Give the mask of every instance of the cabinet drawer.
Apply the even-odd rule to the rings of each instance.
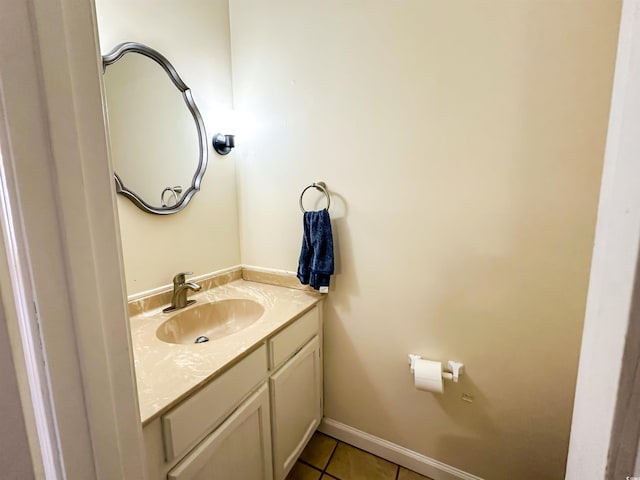
[[[191,446],[224,420],[244,397],[256,386],[265,379],[267,372],[266,347],[264,345],[241,361],[163,417],[162,422],[166,460],[170,461],[186,451]]]
[[[269,366],[272,371],[298,351],[310,339],[319,332],[319,309],[316,307],[306,313],[285,329],[269,341],[270,361]]]

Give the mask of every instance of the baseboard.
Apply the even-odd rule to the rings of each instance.
[[[399,465],[436,480],[484,480],[479,477],[466,472],[395,444],[344,424],[329,418],[324,417],[318,429],[323,433]]]

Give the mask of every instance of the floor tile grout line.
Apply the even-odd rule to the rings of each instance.
[[[336,440],[336,443],[329,457],[323,470],[323,474],[325,473],[329,475],[327,471],[327,467],[328,468],[340,442],[339,440]]]
[[[324,473],[323,470],[305,460],[300,458],[298,458],[297,461],[321,473]]]
[[[341,443],[347,446],[365,453],[366,454],[377,458],[394,465],[400,465],[385,458],[370,452],[364,449],[336,439],[333,440],[335,440],[339,443]]]
[[[322,435],[335,441],[336,442],[328,459],[323,469],[311,464],[304,460],[298,457],[298,461],[312,468],[313,470],[321,473],[321,479],[324,474],[330,478],[335,478],[336,480],[340,480],[340,479],[327,472],[327,470],[335,454],[340,443],[352,448],[359,450],[367,454],[385,461],[395,466],[396,470],[394,480],[399,480],[400,465],[394,462],[390,462],[390,461],[376,455],[354,446],[341,441],[329,435],[325,434],[321,432],[317,432]],[[432,480],[427,477],[424,478],[427,480]]]
[[[322,473],[329,475],[333,478],[340,480],[338,477],[335,477],[327,472],[327,469],[330,464],[332,459],[339,444],[341,443],[352,448],[359,450],[367,454],[385,461],[395,466],[396,467],[396,471],[395,475],[394,480],[398,480],[399,476],[399,472],[400,466],[395,463],[378,456],[359,448],[336,439],[333,440],[336,440],[336,444]]]
[[[349,447],[360,451],[366,454],[384,461],[397,467],[399,472],[400,465],[396,463],[386,459],[380,456],[367,451],[362,448],[355,446],[339,440],[335,439],[338,443],[341,443]],[[333,456],[333,452],[330,458],[330,459],[330,461]],[[336,447],[337,449],[337,444]]]

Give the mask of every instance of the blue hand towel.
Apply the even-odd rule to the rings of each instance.
[[[303,237],[297,276],[302,284],[308,284],[315,289],[327,291],[329,285],[330,277],[334,272],[333,242],[330,218],[327,208],[319,211],[309,211],[304,213],[303,224]]]

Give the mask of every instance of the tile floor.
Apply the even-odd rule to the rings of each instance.
[[[421,475],[359,449],[318,432],[316,432],[292,469],[286,480],[328,480],[332,479],[345,480],[430,480],[429,478]]]

